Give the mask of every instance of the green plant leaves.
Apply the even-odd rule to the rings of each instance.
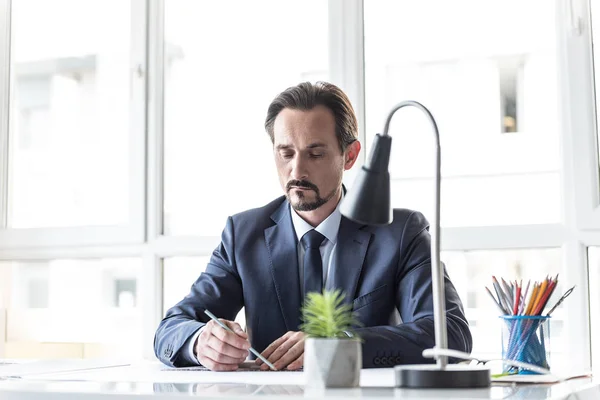
[[[303,320],[301,327],[302,331],[310,337],[317,338],[348,338],[345,332],[351,332],[353,326],[357,326],[358,322],[353,314],[351,304],[345,304],[343,301],[345,296],[341,291],[337,289],[333,291],[324,291],[320,293],[313,292],[308,294],[302,310]]]

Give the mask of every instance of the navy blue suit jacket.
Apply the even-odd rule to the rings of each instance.
[[[189,294],[166,313],[155,334],[154,348],[156,356],[167,365],[179,367],[195,364],[189,357],[187,346],[191,337],[209,320],[203,311],[208,309],[221,318],[233,320],[241,308],[245,307],[247,330],[252,346],[260,352],[288,331],[298,331],[301,323],[301,298],[296,234],[292,224],[290,205],[283,196],[263,207],[251,210],[229,217],[222,235],[222,242],[215,250],[206,269],[192,286]],[[346,295],[346,301],[350,302],[362,326],[355,330],[363,340],[363,367],[387,367],[398,364],[432,362],[422,357],[422,350],[434,346],[434,333],[430,255],[430,238],[427,221],[421,213],[404,209],[395,209],[392,224],[382,227],[361,225],[342,217],[327,288],[340,288]],[[445,273],[446,309],[449,348],[470,352],[472,347],[472,339],[460,299],[453,285]]]

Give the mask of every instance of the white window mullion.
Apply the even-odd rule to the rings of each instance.
[[[564,1],[559,1],[558,8],[561,12],[557,13],[558,50],[557,61],[559,65],[559,110],[561,110],[563,170],[563,197],[565,205],[565,219],[569,225],[572,220],[579,229],[589,229],[600,228],[600,202],[598,165],[598,149],[596,131],[596,111],[594,81],[594,72],[589,2],[581,0]]]
[[[93,246],[96,245],[112,245],[140,243],[139,234],[133,226],[107,226],[51,228],[13,229],[0,230],[0,249],[15,249],[37,247]]]
[[[162,258],[180,256],[204,256],[211,255],[220,242],[220,237],[216,236],[212,237],[194,236],[162,236],[149,242],[149,246],[155,255]]]
[[[359,139],[364,147],[354,168],[346,172],[345,182],[353,182],[355,175],[365,161],[367,155],[366,151],[365,112],[365,86],[364,63],[364,33],[363,0],[329,0],[329,51],[330,81],[340,87],[348,96],[354,108],[358,121]]]
[[[158,249],[156,242],[162,239],[163,227],[163,194],[164,124],[164,49],[165,44],[164,35],[164,0],[145,0],[146,7],[143,14],[146,18],[147,91],[146,98],[147,141],[146,196],[146,217],[147,227],[146,231],[147,251],[143,258],[143,268],[144,272],[141,283],[142,293],[143,327],[143,356],[147,359],[154,359],[153,346],[154,333],[162,317],[163,301],[163,276],[162,259],[157,255]]]
[[[569,364],[566,370],[590,370],[591,366],[590,310],[589,295],[587,246],[576,240],[569,240],[563,247],[563,270],[559,278],[565,290],[575,285],[574,291],[563,304],[565,309],[564,315],[568,315],[567,322],[564,326],[566,341],[564,351],[569,355]]]
[[[163,234],[163,188],[164,132],[164,65],[165,60],[164,49],[165,45],[164,34],[164,2],[160,0],[148,1],[147,20],[147,75],[148,89],[147,98],[148,150],[147,177],[148,186],[147,191],[147,240],[152,241]]]
[[[64,259],[92,259],[133,257],[138,258],[143,255],[147,248],[147,244],[127,244],[123,245],[95,246],[72,247],[74,246],[60,247],[46,247],[30,248],[0,249],[0,262],[5,261],[38,261]]]
[[[4,229],[6,226],[8,190],[7,184],[8,180],[8,140],[9,106],[10,66],[10,0],[0,0],[0,102],[0,229]]]
[[[146,175],[147,139],[146,135],[147,117],[147,42],[148,31],[147,16],[147,2],[143,0],[131,0],[131,36],[132,50],[130,69],[131,79],[132,101],[130,123],[130,162],[129,166],[130,180],[130,203],[129,207],[130,223],[135,232],[139,242],[143,242],[146,237]]]
[[[563,202],[563,219],[568,236],[563,246],[563,270],[561,274],[561,280],[564,290],[576,285],[575,289],[568,300],[564,302],[565,314],[568,318],[564,328],[566,341],[564,350],[569,356],[570,369],[589,369],[591,365],[590,309],[587,246],[586,242],[594,242],[598,235],[586,230],[600,227],[598,159],[598,151],[596,129],[593,56],[591,39],[589,5],[587,1],[581,0],[557,1],[557,56],[559,85],[558,106],[561,124],[561,190]]]
[[[471,250],[493,250],[506,249],[529,248],[561,247],[570,235],[563,225],[557,224],[543,224],[541,225],[503,226],[469,227],[461,228],[442,228],[441,232],[442,251]]]

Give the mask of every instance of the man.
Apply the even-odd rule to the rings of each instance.
[[[213,370],[224,371],[236,370],[247,357],[250,344],[279,369],[295,370],[303,367],[304,334],[300,331],[302,302],[307,292],[336,288],[342,289],[362,326],[354,331],[363,339],[363,367],[388,367],[398,364],[432,362],[421,356],[422,350],[434,346],[433,307],[428,223],[421,213],[404,209],[394,210],[394,223],[383,227],[366,226],[352,222],[340,214],[339,205],[345,190],[342,184],[343,172],[354,165],[361,149],[357,136],[357,121],[349,99],[339,88],[331,84],[320,82],[316,84],[302,83],[279,94],[269,106],[265,126],[273,144],[273,152],[281,186],[285,195],[264,206],[229,217],[220,244],[214,252],[205,272],[194,283],[188,296],[169,310],[158,328],[155,338],[155,354],[165,364],[178,367],[201,364]],[[446,308],[449,348],[470,352],[472,340],[461,302],[454,287],[446,274]],[[221,318],[235,333],[230,333],[210,320],[203,312],[207,309]],[[231,320],[245,306],[247,332]],[[258,360],[264,370],[268,367]]]

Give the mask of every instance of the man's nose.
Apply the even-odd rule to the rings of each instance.
[[[306,167],[306,164],[300,156],[296,156],[292,162],[292,166],[291,177],[292,178],[297,180],[306,179],[308,175]]]

